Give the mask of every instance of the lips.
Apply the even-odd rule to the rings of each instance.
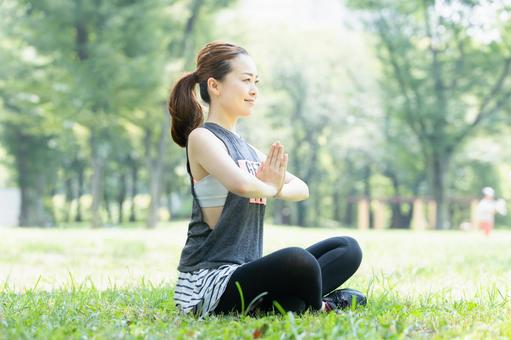
[[[244,100],[250,103],[255,103],[255,100]]]

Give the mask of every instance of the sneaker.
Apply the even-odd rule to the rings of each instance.
[[[365,306],[367,302],[365,295],[359,291],[352,289],[342,289],[336,290],[330,293],[323,298],[323,300],[325,303],[325,307],[327,311],[337,310],[344,309],[348,308],[352,306],[359,306],[357,305]]]

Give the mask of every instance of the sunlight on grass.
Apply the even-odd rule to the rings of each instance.
[[[448,337],[469,334],[476,337],[511,337],[511,305],[510,300],[511,264],[511,232],[498,231],[488,238],[479,233],[413,231],[359,231],[351,229],[308,229],[293,227],[267,226],[265,230],[265,253],[287,246],[306,246],[331,236],[349,235],[358,239],[365,257],[358,272],[346,285],[368,293],[369,306],[339,314],[321,315],[307,312],[304,316],[276,315],[255,319],[247,316],[209,317],[205,321],[179,315],[172,302],[172,288],[176,278],[176,267],[186,235],[186,223],[178,222],[154,230],[134,229],[74,229],[56,230],[34,229],[0,229],[0,332],[16,337],[48,337],[57,338],[97,336],[101,338],[154,335],[164,337],[197,338],[266,335],[278,338],[280,333],[297,338],[319,337],[333,338],[340,336],[360,338],[407,336],[432,337]]]

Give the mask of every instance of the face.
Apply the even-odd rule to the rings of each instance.
[[[212,78],[208,79],[208,85],[210,89],[211,98],[219,104],[226,113],[237,116],[250,116],[255,105],[258,93],[257,85],[258,79],[256,66],[251,57],[241,54],[230,61],[232,70],[220,83]]]

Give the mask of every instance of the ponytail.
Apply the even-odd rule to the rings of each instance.
[[[199,90],[201,98],[208,104],[211,104],[211,99],[208,92],[207,79],[213,78],[221,82],[228,73],[232,71],[230,60],[241,54],[249,55],[246,50],[241,47],[231,44],[218,41],[215,41],[208,44],[200,50],[197,59],[197,67],[195,72],[187,74],[180,78],[171,92],[169,99],[168,108],[170,114],[172,118],[171,127],[171,134],[175,143],[182,147],[186,147],[188,136],[192,130],[202,125],[204,120],[202,109],[194,90],[196,84],[199,84]]]
[[[175,143],[182,147],[186,146],[188,137],[192,130],[202,125],[204,120],[202,109],[194,91],[195,85],[199,82],[196,73],[189,73],[179,79],[172,91],[169,98],[168,109],[172,119],[171,126],[171,135]]]

